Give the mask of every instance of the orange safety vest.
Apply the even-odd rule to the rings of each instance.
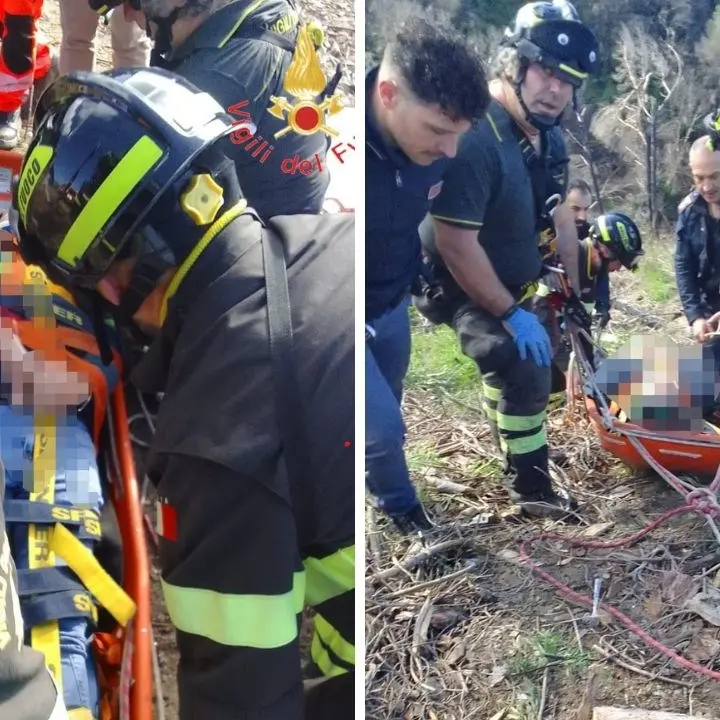
[[[42,14],[43,0],[0,0],[0,23],[2,23],[2,34],[0,50],[0,112],[14,112],[21,107],[27,96],[31,85],[43,79],[51,69],[51,54],[47,43],[38,41],[37,23]]]

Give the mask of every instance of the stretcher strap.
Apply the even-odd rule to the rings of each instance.
[[[101,566],[90,550],[66,528],[59,524],[50,527],[31,524],[28,533],[31,549],[39,549],[40,554],[30,554],[30,569],[22,572],[24,586],[20,593],[23,597],[21,603],[25,622],[31,629],[31,645],[45,656],[47,666],[58,684],[58,692],[62,693],[60,665],[60,643],[58,619],[74,617],[85,617],[97,624],[97,613],[93,597],[124,627],[134,615],[136,608],[135,603]],[[54,563],[56,555],[67,563],[67,572],[72,571],[79,579],[81,583],[76,583],[63,575],[63,569],[42,564],[46,557]],[[58,592],[41,592],[44,587],[55,588],[68,587]],[[37,590],[38,594],[28,597],[25,592],[30,588]]]
[[[537,293],[540,283],[537,281],[533,281],[525,288],[523,288],[523,292],[517,301],[518,304],[524,302],[530,298]]]
[[[68,710],[67,714],[68,720],[95,720],[91,712],[88,708],[76,708],[74,709]]]
[[[55,592],[21,599],[21,604],[23,619],[30,628],[49,622],[67,618],[87,618],[95,624],[97,623],[97,611],[90,595],[82,590],[80,592],[74,591]]]
[[[94,597],[117,621],[121,626],[125,627],[136,612],[136,606],[134,602],[103,568],[90,550],[86,547],[66,528],[57,523],[50,531],[50,546],[53,551],[66,562],[68,566],[77,576],[85,587]]]
[[[98,514],[91,510],[81,509],[42,502],[31,501],[19,499],[6,499],[3,506],[7,524],[17,523],[22,524],[54,525],[57,521],[64,525],[78,528],[77,537],[81,540],[100,540],[102,536],[101,525]]]
[[[36,435],[33,456],[32,488],[29,498],[31,502],[42,502],[50,504],[54,501],[55,491],[56,434],[50,418],[36,420]],[[49,621],[30,627],[30,643],[33,648],[44,655],[46,664],[55,682],[59,695],[63,695],[61,664],[59,627],[57,621]],[[43,568],[52,568],[55,564],[54,554],[50,541],[50,527],[31,523],[28,527],[28,566],[30,571]]]
[[[81,592],[85,590],[79,581],[69,576],[67,568],[54,567],[29,570],[17,570],[18,580],[18,593],[21,598],[36,595],[69,591]]]

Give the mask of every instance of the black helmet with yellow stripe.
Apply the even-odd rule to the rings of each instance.
[[[123,296],[121,308],[125,317],[132,317],[164,273],[181,264],[195,248],[211,224],[231,208],[244,204],[233,164],[219,151],[215,141],[237,130],[232,119],[214,99],[180,77],[159,68],[135,68],[101,75],[78,71],[56,80],[41,97],[36,112],[36,129],[14,189],[12,219],[22,255],[27,263],[40,265],[54,282],[72,288],[93,289],[115,260],[135,258],[131,286]]]
[[[704,117],[704,125],[709,134],[708,143],[708,147],[714,152],[720,150],[720,109],[718,109]]]
[[[580,19],[573,5],[566,0],[525,3],[518,11],[511,26],[506,29],[502,44],[515,48],[520,59],[519,74],[515,81],[518,88],[522,84],[528,64],[536,63],[553,72],[556,76],[578,88],[599,69],[599,56],[597,39],[593,33]],[[559,120],[552,118],[536,117],[528,113],[530,121],[542,127],[555,124]]]
[[[590,237],[593,242],[607,247],[613,257],[619,261],[623,266],[632,271],[637,271],[639,257],[644,255],[641,234],[637,226],[630,217],[622,213],[610,212],[597,217],[591,225],[590,230]]]

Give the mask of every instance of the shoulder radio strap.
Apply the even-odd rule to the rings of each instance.
[[[284,238],[281,234],[264,228],[262,234],[262,247],[264,262],[271,360],[274,379],[275,403],[289,486],[289,490],[295,513],[298,535],[307,538],[312,526],[314,502],[308,440],[306,436],[304,412],[296,370],[291,310]]]

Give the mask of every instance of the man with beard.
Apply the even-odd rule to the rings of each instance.
[[[582,238],[586,237],[589,229],[588,217],[588,213],[593,204],[592,190],[589,184],[581,179],[575,179],[569,183],[567,191],[567,203],[570,209],[573,214],[578,231],[578,236]]]
[[[574,216],[578,237],[581,241],[589,237],[591,225],[588,221],[588,212],[594,204],[592,190],[589,184],[580,178],[570,182],[567,193],[567,204]],[[610,289],[607,268],[602,267],[596,279],[595,298],[595,315],[600,326],[604,327],[610,321]]]
[[[437,279],[437,289],[417,299],[418,310],[450,325],[458,336],[463,352],[477,363],[483,382],[484,406],[495,439],[504,457],[510,497],[523,513],[538,516],[566,516],[577,508],[572,498],[555,490],[549,478],[545,418],[550,388],[551,342],[531,305],[546,259],[558,252],[573,287],[579,292],[579,244],[573,216],[565,200],[568,157],[559,120],[580,86],[598,66],[597,43],[593,34],[580,20],[573,6],[564,0],[530,3],[521,7],[506,34],[496,62],[497,79],[489,85],[493,99],[486,117],[464,136],[457,154],[444,176],[442,190],[431,206],[432,222],[423,223],[422,236],[424,251]]]
[[[547,300],[548,287],[542,282],[533,303],[533,308],[553,340],[554,355],[551,370],[552,375],[548,409],[555,409],[563,406],[567,400],[565,375],[569,366],[570,354],[569,341],[556,324],[555,313]],[[589,184],[581,179],[574,179],[568,186],[566,203],[574,217],[578,238],[581,242],[581,293],[585,299],[588,294],[582,271],[585,266],[582,248],[587,244],[594,245],[590,237],[591,225],[588,221],[588,213],[593,204],[592,190]],[[599,328],[604,328],[610,320],[610,289],[608,265],[605,261],[592,271],[592,302],[586,301],[588,312],[593,312],[592,303],[594,304],[594,318]]]

